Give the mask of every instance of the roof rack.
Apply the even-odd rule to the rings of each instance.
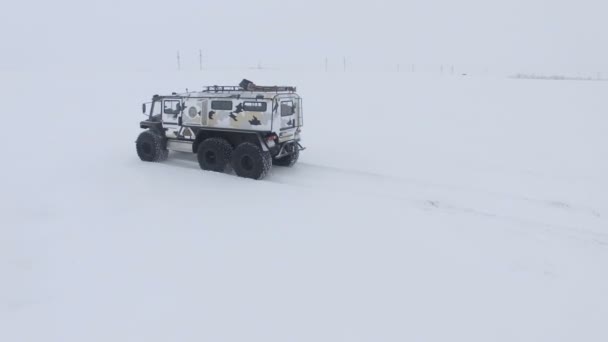
[[[207,86],[203,88],[203,92],[216,92],[214,93],[222,92],[245,91],[270,92],[295,92],[297,87],[287,86],[259,86],[248,80],[244,79],[239,86],[220,86],[216,85],[212,86]]]
[[[246,79],[243,79],[238,85],[244,89],[251,91],[270,92],[293,92],[297,91],[295,87],[281,86],[259,86],[257,85],[253,82]]]
[[[207,86],[203,88],[204,93],[205,92],[218,92],[237,91],[241,91],[245,90],[242,87],[238,86],[221,86],[215,85],[213,86]]]
[[[296,88],[295,87],[287,86],[252,86],[254,87],[250,87],[247,89],[253,91],[268,92],[295,92]]]

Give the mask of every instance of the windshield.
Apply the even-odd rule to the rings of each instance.
[[[161,101],[154,101],[152,104],[150,113],[151,117],[159,117],[161,114]]]

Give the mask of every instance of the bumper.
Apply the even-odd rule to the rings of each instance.
[[[301,145],[299,141],[293,140],[280,144],[278,153],[273,157],[278,158],[279,158],[296,153],[298,151],[302,151],[306,149],[306,148]]]

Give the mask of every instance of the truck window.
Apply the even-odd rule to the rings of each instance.
[[[265,112],[267,109],[267,103],[265,102],[245,102],[244,101],[243,106],[244,111],[250,111]]]
[[[219,101],[212,101],[211,104],[211,108],[214,110],[226,110],[230,111],[234,108],[233,107],[232,101],[221,101],[217,100]]]
[[[281,102],[281,116],[291,116],[295,111],[293,101],[283,101],[285,102]]]
[[[154,101],[152,107],[152,116],[157,116],[161,114],[161,101]]]
[[[178,100],[165,100],[164,103],[164,113],[167,114],[179,114],[180,112],[180,101]]]

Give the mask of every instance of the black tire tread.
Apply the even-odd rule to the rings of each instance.
[[[166,148],[166,141],[164,137],[155,132],[150,130],[141,132],[136,141],[136,150],[139,157],[142,161],[153,162],[160,162],[165,161],[168,157],[169,152]],[[150,154],[146,153],[143,149],[144,144],[150,144],[152,149]]]
[[[202,141],[198,147],[197,155],[197,159],[200,167],[204,170],[218,172],[225,172],[230,164],[231,156],[233,151],[232,147],[228,141],[222,138],[213,137],[215,138],[208,138]],[[204,151],[207,151],[211,149],[215,151],[220,161],[217,165],[206,165],[204,157]]]
[[[263,150],[258,146],[250,142],[245,142],[238,145],[233,152],[231,160],[232,167],[238,176],[248,178],[259,180],[263,179],[271,169],[272,165],[272,158],[269,152]],[[244,170],[239,163],[241,157],[246,154],[249,155],[252,159],[254,163],[254,168],[252,171]]]

